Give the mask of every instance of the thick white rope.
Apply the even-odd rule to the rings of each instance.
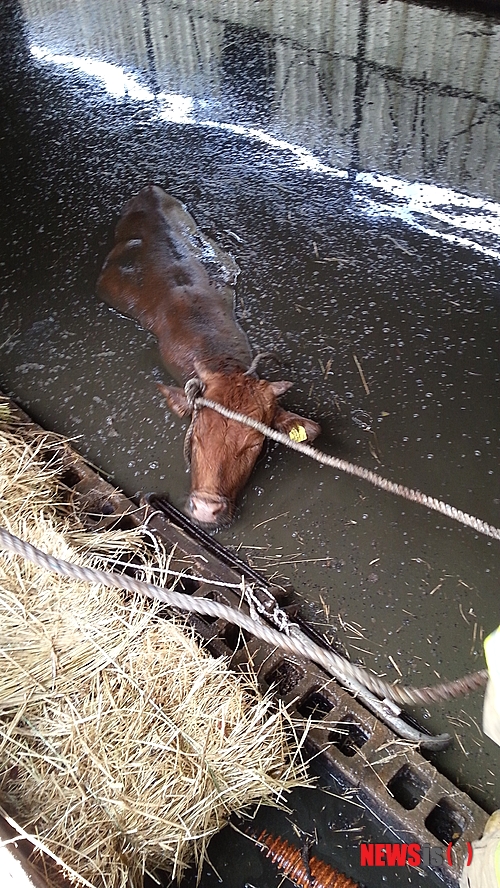
[[[128,591],[152,599],[157,599],[169,606],[193,613],[222,619],[236,625],[273,646],[279,647],[289,653],[317,663],[330,673],[343,673],[360,683],[383,699],[387,698],[396,702],[416,705],[444,701],[482,687],[486,684],[488,673],[484,670],[453,681],[430,687],[416,688],[391,685],[361,667],[353,665],[338,655],[319,646],[311,640],[292,637],[255,620],[241,611],[206,598],[190,596],[121,574],[111,573],[68,562],[43,552],[0,527],[0,548],[17,555],[43,568],[62,576],[104,586]],[[245,589],[245,581],[242,577],[241,589]]]
[[[314,459],[320,463],[364,480],[381,489],[427,507],[459,522],[487,536],[500,540],[500,529],[495,527],[444,502],[421,492],[390,481],[370,470],[336,457],[327,455],[308,444],[295,441],[287,435],[269,427],[258,421],[231,410],[216,402],[198,395],[194,401],[196,407],[207,407],[217,411],[226,418],[240,422],[253,428],[265,436],[273,440]]]

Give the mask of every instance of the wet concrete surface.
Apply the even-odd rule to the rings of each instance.
[[[316,23],[297,2],[288,22],[286,9],[270,4],[241,4],[240,19],[224,5],[210,23],[195,4],[128,3],[102,11],[99,4],[5,2],[1,9],[3,131],[0,135],[2,279],[0,311],[0,386],[46,427],[75,438],[77,448],[130,495],[142,489],[165,492],[182,508],[189,487],[182,456],[184,423],[169,414],[154,381],[167,379],[153,337],[97,301],[94,288],[122,203],[150,181],[182,199],[200,226],[234,255],[241,269],[237,290],[237,315],[255,350],[279,351],[284,367],[269,365],[267,378],[295,381],[283,404],[322,423],[319,448],[446,501],[499,527],[499,303],[500,211],[498,193],[500,83],[483,85],[488,60],[500,60],[500,23],[497,17],[403,3],[342,2],[321,10]],[[424,685],[483,667],[482,640],[498,623],[498,544],[460,525],[271,445],[257,464],[233,526],[217,535],[266,572],[291,580],[319,624],[330,623],[351,655],[388,679]],[[416,714],[430,730],[455,734],[454,748],[434,759],[441,770],[489,811],[500,805],[497,747],[481,733],[482,694]],[[320,849],[366,884],[382,884],[385,878],[357,870],[358,844],[376,829],[355,807],[309,791],[293,797],[297,820],[305,831],[320,830]],[[224,833],[214,844],[214,860],[226,884],[275,884],[272,867],[231,835],[246,877],[235,882]],[[411,17],[418,23],[414,42],[439,25],[442,40],[423,77],[411,53]],[[416,873],[391,874],[390,884],[424,884]],[[284,818],[276,814],[273,830],[284,829]],[[411,127],[404,108],[414,102]],[[203,885],[218,881],[208,870]]]

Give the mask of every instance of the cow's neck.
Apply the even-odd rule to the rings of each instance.
[[[231,355],[225,354],[205,358],[196,362],[199,371],[203,376],[203,371],[222,377],[227,377],[229,383],[230,379],[238,378],[245,375],[250,365],[250,361],[243,361]],[[196,375],[196,370],[193,364],[193,371],[190,375]],[[255,377],[256,373],[251,375]]]

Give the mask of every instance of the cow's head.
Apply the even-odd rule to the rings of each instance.
[[[227,419],[213,409],[203,407],[197,411],[190,434],[191,491],[187,506],[188,511],[194,522],[214,529],[232,521],[237,499],[249,477],[264,443],[264,436],[259,432],[236,421]],[[230,374],[210,371],[196,365],[196,370],[204,388],[204,397],[302,440],[312,441],[321,431],[317,423],[287,411],[279,406],[277,399],[292,386],[292,382],[269,382],[238,371]],[[182,416],[191,411],[183,389],[159,384],[159,388],[173,411]]]

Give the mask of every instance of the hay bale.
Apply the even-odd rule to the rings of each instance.
[[[140,887],[145,872],[163,869],[178,879],[193,861],[200,872],[210,837],[227,823],[230,814],[256,802],[281,803],[284,791],[305,781],[304,767],[287,745],[291,726],[285,710],[259,695],[255,681],[234,676],[223,659],[214,659],[201,650],[188,628],[159,617],[156,607],[139,600],[125,602],[119,591],[62,579],[10,555],[0,554],[0,804],[59,861],[55,869],[75,884],[89,884],[95,888]],[[159,566],[152,564],[136,531],[107,533],[105,538],[85,534],[59,482],[58,439],[31,430],[0,428],[0,522],[12,532],[65,559],[103,567],[134,545],[137,558],[142,551],[143,578],[166,584],[167,552]],[[89,549],[105,548],[106,555],[89,555]]]

